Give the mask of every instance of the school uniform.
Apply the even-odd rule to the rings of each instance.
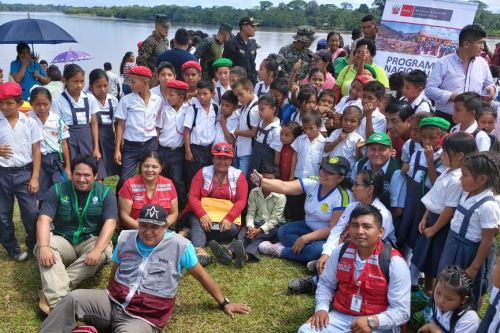
[[[343,114],[343,111],[349,106],[356,106],[363,110],[363,107],[361,98],[355,99],[351,99],[348,95],[343,97],[342,97],[339,102],[335,107],[335,112],[340,113],[338,114]]]
[[[291,146],[297,154],[294,176],[296,178],[305,178],[313,176],[319,176],[320,165],[322,160],[324,144],[326,139],[320,134],[311,141],[306,134],[302,134],[294,140]]]
[[[21,254],[19,246],[14,233],[13,213],[14,205],[14,197],[16,197],[19,205],[21,218],[27,235],[25,241],[29,251],[34,248],[36,241],[36,222],[38,211],[35,193],[28,192],[28,185],[32,176],[32,164],[33,160],[32,151],[32,145],[40,142],[43,138],[42,132],[34,120],[24,114],[19,112],[19,118],[13,129],[4,114],[0,112],[0,145],[9,145],[13,151],[12,157],[8,159],[0,156],[0,241],[11,257]]]
[[[104,106],[98,101],[100,109],[96,114],[99,130],[99,144],[103,162],[107,177],[119,175],[120,171],[119,166],[114,162],[115,144],[114,119],[114,114],[118,104],[118,100],[112,95],[108,94],[105,101]]]
[[[152,151],[157,150],[156,129],[156,119],[162,105],[162,98],[155,94],[151,94],[147,106],[141,97],[136,93],[132,93],[123,97],[118,104],[117,109],[114,115],[115,119],[124,120],[123,144],[121,153],[122,157],[122,162],[120,175],[120,179],[117,185],[117,192],[125,181],[133,176],[140,160],[145,153]]]
[[[270,90],[270,85],[268,86],[266,86],[264,81],[258,81],[255,86],[254,88],[254,92],[257,97],[268,94]]]
[[[250,161],[252,153],[252,147],[254,139],[249,137],[238,136],[236,139],[236,158],[234,159],[233,166],[241,170],[246,175],[248,175],[250,170]],[[239,130],[244,131],[249,130],[258,126],[260,120],[258,108],[258,99],[255,95],[251,102],[244,106],[240,109]]]
[[[438,267],[438,272],[441,272],[447,265],[457,265],[465,269],[471,264],[475,257],[482,239],[481,234],[482,229],[495,229],[499,227],[500,217],[500,206],[491,189],[487,189],[471,197],[466,191],[462,193],[459,204],[450,223],[450,230],[447,237]],[[474,303],[473,308],[477,309],[482,289],[482,284],[484,269],[484,262],[474,281],[473,294]]]
[[[250,171],[256,170],[258,171],[264,163],[274,163],[274,156],[275,152],[280,152],[282,148],[280,137],[281,126],[278,117],[273,122],[264,127],[263,127],[263,123],[262,119],[257,127],[257,132],[254,143],[250,163]]]
[[[162,175],[173,180],[179,199],[179,207],[185,207],[186,200],[185,167],[184,130],[184,122],[186,113],[190,106],[184,103],[177,111],[168,104],[164,104],[156,121],[156,126],[159,131],[159,144],[158,151],[163,161],[163,168]]]
[[[496,333],[500,332],[500,289],[494,286],[491,292],[489,305],[487,310],[484,316],[476,333]]]
[[[421,201],[429,212],[428,226],[433,226],[446,206],[456,208],[458,205],[462,191],[461,182],[461,168],[453,170],[446,169],[436,180],[429,192],[422,197]],[[449,230],[449,223],[444,226],[430,239],[421,234],[416,238],[414,252],[411,261],[419,270],[428,276],[437,277],[437,268],[439,261]]]
[[[479,151],[489,151],[491,145],[491,141],[488,135],[485,131],[479,130],[478,127],[477,121],[474,120],[474,123],[466,129],[463,132],[468,133],[474,136],[478,150]],[[460,123],[451,128],[450,134],[451,133],[459,132],[461,131],[460,127]]]
[[[434,112],[434,109],[430,100],[425,96],[424,91],[422,91],[417,98],[416,98],[410,103],[415,113],[423,112],[427,112],[429,113]],[[404,96],[399,99],[403,101],[409,102],[408,98]]]
[[[66,89],[61,95],[55,99],[52,105],[52,109],[69,127],[69,133],[68,144],[70,152],[70,157],[72,161],[79,155],[88,155],[93,156],[94,149],[91,128],[91,117],[100,110],[99,103],[93,95],[82,91],[77,101],[72,97]],[[106,177],[106,172],[102,160],[98,162],[98,179],[102,179]]]
[[[41,156],[41,163],[39,179],[39,190],[36,195],[37,200],[43,200],[48,190],[56,183],[66,180],[67,176],[64,167],[64,161],[62,153],[62,141],[68,139],[70,135],[68,127],[60,117],[55,113],[50,110],[48,116],[44,124],[33,110],[28,113],[29,117],[34,120],[42,133],[43,137],[42,141],[40,142]]]
[[[297,108],[291,115],[289,120],[297,123],[302,126],[302,121],[299,108],[298,110]],[[323,132],[327,132],[327,130],[325,124],[325,119],[322,118],[322,123],[320,128],[320,132],[325,133]]]
[[[348,133],[347,138],[343,140],[336,145],[333,150],[324,154],[330,157],[335,156],[340,156],[345,157],[349,161],[351,168],[353,167],[356,162],[356,144],[359,140],[363,140],[363,138],[360,134],[355,131]],[[343,130],[341,129],[336,129],[331,133],[329,137],[325,139],[326,143],[330,142],[334,142],[341,134]]]
[[[402,148],[401,160],[404,162],[409,163],[411,157],[416,151],[423,150],[423,149],[422,145],[418,142],[412,139],[408,139],[404,144]]]
[[[240,114],[239,110],[235,110],[226,120],[226,126],[228,130],[233,136],[234,138],[234,133],[236,129],[237,129],[239,124]],[[226,139],[221,125],[220,122],[220,118],[219,116],[216,125],[216,131],[215,135],[214,144],[221,142],[224,142],[229,143]]]
[[[213,99],[214,103],[218,105],[219,107],[221,104],[221,99],[223,94],[227,91],[231,90],[230,86],[229,86],[226,88],[224,87],[220,81],[216,81],[215,85],[214,86],[214,91],[215,93]]]
[[[396,229],[397,240],[399,244],[408,246],[412,250],[414,247],[416,239],[419,234],[418,230],[418,226],[425,211],[425,207],[421,200],[422,196],[429,191],[432,186],[427,173],[427,161],[423,151],[417,151],[410,159],[407,182],[407,189],[403,215],[401,222]],[[434,162],[438,176],[444,172],[446,168],[440,161],[443,148],[439,148],[434,154]]]
[[[372,116],[373,132],[381,132],[385,133],[387,128],[386,119],[384,115],[380,112],[378,108],[377,108],[373,111]],[[360,122],[360,124],[357,130],[356,130],[365,140],[366,138],[366,117],[363,117]]]
[[[187,177],[189,184],[197,171],[201,168],[212,164],[211,148],[215,138],[216,123],[219,107],[212,102],[207,113],[197,98],[193,98],[193,102],[192,106],[187,108],[183,126],[191,130],[190,139],[190,146],[194,161],[187,162]]]
[[[159,83],[158,85],[152,88],[150,88],[150,91],[151,93],[161,97],[161,98],[164,103],[168,103],[168,102],[164,97],[161,90],[161,86]]]
[[[433,308],[432,319],[430,320],[444,332],[457,333],[471,333],[476,332],[480,324],[481,320],[476,311],[470,309],[462,311],[458,314],[459,319],[454,323],[454,327],[450,327],[452,326],[451,320],[453,315],[453,311],[443,312],[436,306],[434,304]]]

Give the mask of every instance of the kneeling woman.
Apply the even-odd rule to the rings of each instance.
[[[140,170],[140,174],[128,179],[124,184],[118,193],[119,197],[118,202],[120,221],[120,227],[122,230],[131,229],[138,229],[138,224],[137,219],[143,206],[148,205],[158,205],[164,208],[168,211],[167,224],[168,228],[177,221],[178,215],[178,202],[176,190],[172,181],[165,177],[160,176],[164,164],[156,151],[152,151],[145,154],[139,164]]]
[[[192,212],[189,219],[191,227],[191,239],[201,264],[204,265],[210,263],[211,259],[203,248],[209,240],[226,241],[236,236],[238,232],[238,226],[241,222],[241,214],[246,205],[248,193],[248,185],[245,175],[238,169],[231,166],[234,155],[233,147],[229,144],[221,142],[216,144],[212,147],[213,165],[205,167],[198,171],[194,177],[190,186],[188,204],[184,212]]]
[[[273,244],[267,241],[260,244],[259,251],[263,254],[281,257],[289,260],[307,263],[318,258],[321,254],[323,245],[333,227],[351,200],[351,193],[346,187],[346,177],[350,167],[348,160],[343,157],[334,156],[321,164],[319,180],[308,178],[299,179],[287,182],[279,180],[266,179],[255,171],[252,175],[252,179],[261,185],[265,190],[289,195],[298,195],[304,193],[306,197],[304,206],[305,214],[305,220],[291,222],[284,225],[278,230],[279,243]]]

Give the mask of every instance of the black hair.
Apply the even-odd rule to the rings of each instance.
[[[189,34],[187,30],[183,28],[179,28],[175,33],[175,38],[174,36],[175,42],[176,44],[184,46],[189,44]]]
[[[88,166],[92,169],[92,173],[94,176],[97,175],[98,167],[97,162],[93,156],[86,154],[81,154],[79,155],[78,155],[72,160],[71,165],[71,169],[72,173],[74,172],[76,165],[80,164],[84,164]]]
[[[273,174],[276,178],[279,177],[279,167],[275,164],[269,161],[264,161],[259,170],[259,173],[264,174]]]
[[[30,93],[30,97],[29,101],[31,105],[36,99],[39,95],[44,95],[48,98],[51,103],[52,101],[52,97],[50,92],[47,88],[43,87],[36,87],[32,89]]]
[[[359,117],[359,119],[360,121],[363,117],[363,112],[358,106],[354,105],[350,105],[346,107],[343,112],[341,118],[344,117],[345,114],[352,112],[356,112]]]
[[[468,133],[460,131],[458,131],[446,136],[443,142],[442,147],[449,157],[450,153],[463,153],[465,156],[475,152],[477,152],[477,145],[474,136]]]
[[[326,39],[327,43],[327,45],[329,40],[332,36],[337,35],[339,38],[340,43],[340,47],[341,49],[344,45],[344,41],[343,38],[340,33],[332,31],[333,32],[329,32]]]
[[[436,283],[443,283],[450,287],[454,289],[456,293],[460,296],[461,301],[467,300],[456,309],[454,309],[451,317],[450,322],[456,322],[460,313],[471,308],[474,300],[473,293],[473,281],[464,269],[458,266],[446,266],[443,270],[439,275]],[[434,297],[431,301],[434,302]]]
[[[317,92],[315,88],[311,86],[312,87],[307,86],[303,86],[300,90],[297,96],[296,101],[297,105],[296,106],[300,108],[301,104],[305,103],[309,100],[311,96],[315,96],[317,99]]]
[[[89,87],[91,88],[94,83],[99,80],[104,78],[107,82],[108,81],[108,77],[105,71],[101,69],[97,68],[96,68],[89,73]]]
[[[285,96],[287,96],[289,92],[289,81],[284,78],[277,78],[271,82],[270,86],[270,90],[275,90],[279,92]]]
[[[477,152],[466,156],[463,166],[468,169],[474,178],[483,175],[487,176],[486,188],[492,188],[494,193],[499,194],[500,192],[500,157],[498,153],[490,151],[485,152]]]
[[[262,62],[263,65],[266,70],[267,71],[272,73],[273,78],[275,78],[278,76],[279,72],[279,67],[277,62],[276,59],[269,58],[265,58]]]
[[[294,136],[294,138],[296,138],[302,134],[303,134],[303,130],[301,126],[297,122],[291,121],[289,121],[281,126],[282,130],[284,128],[290,129],[292,132]]]
[[[372,92],[378,98],[376,99],[381,99],[385,94],[385,87],[378,81],[374,80],[366,83],[363,87],[363,91]]]
[[[238,105],[238,99],[237,97],[232,90],[229,90],[225,92],[224,93],[221,97],[221,101],[225,101],[230,103],[234,105]]]
[[[205,79],[201,79],[203,80],[198,81],[196,85],[196,88],[199,89],[207,89],[211,92],[213,93],[214,91],[214,86],[211,80]]]
[[[384,191],[384,177],[383,172],[371,170],[362,170],[356,175],[361,176],[362,182],[364,186],[372,186],[374,187],[373,192],[374,199],[380,196]]]
[[[128,58],[133,55],[133,52],[129,51],[128,52],[127,51],[122,59],[120,66],[120,75],[123,75],[124,73],[124,69],[123,71],[124,66],[127,61]]]
[[[65,80],[69,80],[76,75],[80,73],[81,74],[84,76],[85,76],[85,72],[84,71],[79,65],[75,64],[69,64],[64,67],[63,75],[65,79]]]
[[[463,103],[464,106],[467,111],[471,112],[475,115],[477,113],[482,110],[482,102],[481,97],[478,93],[474,92],[464,92],[466,93],[462,93],[455,97],[454,102],[455,103],[459,102]]]
[[[272,108],[277,108],[278,105],[277,100],[275,97],[269,94],[265,94],[261,96],[260,96],[258,100],[258,104],[263,103],[268,105]]]
[[[172,73],[176,74],[176,72],[175,68],[173,64],[167,61],[161,61],[156,70],[157,75],[159,75],[163,69],[169,69]]]
[[[376,20],[374,16],[370,14],[366,15],[361,19],[361,22],[365,22],[374,21],[376,24]]]
[[[427,81],[427,75],[424,71],[417,69],[416,69],[409,72],[405,75],[404,80],[418,87],[420,87],[425,88]]]
[[[62,74],[58,67],[56,65],[52,65],[48,67],[47,74],[51,81],[61,81]]]
[[[196,47],[200,42],[201,41],[201,37],[199,36],[193,36],[191,40],[191,45],[192,47]]]
[[[459,36],[459,46],[463,46],[463,43],[467,41],[468,42],[474,42],[486,37],[486,32],[481,24],[471,24],[466,26],[460,31]]]
[[[247,71],[244,67],[240,66],[235,66],[231,68],[230,73],[231,74],[235,74],[239,76],[240,78],[247,77]]]
[[[335,93],[333,89],[324,89],[319,93],[318,98],[318,102],[324,96],[331,96],[333,99],[334,106],[336,103],[336,98]]]
[[[391,74],[388,79],[389,83],[389,89],[396,92],[396,98],[399,99],[402,97],[402,92],[404,84],[405,74],[402,72],[397,72],[392,74]]]
[[[355,29],[352,29],[351,34],[351,38],[352,40],[356,40],[360,38],[361,36],[361,29],[357,28],[353,28]]]
[[[234,90],[241,87],[242,89],[247,90],[252,90],[253,92],[254,87],[252,82],[249,78],[245,77],[243,77],[239,79],[234,83],[233,84],[231,88]]]
[[[413,115],[415,111],[414,110],[411,105],[411,104],[406,101],[401,100],[397,100],[388,104],[385,109],[385,113],[394,114],[398,114],[399,118],[403,121],[407,121],[407,119]]]
[[[107,71],[112,69],[112,66],[110,62],[105,62],[103,66],[104,70]]]
[[[164,164],[163,160],[160,155],[157,151],[151,150],[152,151],[148,151],[142,155],[141,159],[139,162],[139,169],[140,169],[147,159],[152,158],[156,160],[162,167]]]
[[[493,78],[499,78],[500,76],[500,66],[494,64],[490,64],[489,66],[491,74]]]
[[[41,60],[39,63],[42,65],[48,65],[48,62],[45,60]]]
[[[370,215],[374,217],[374,220],[376,224],[379,228],[383,226],[383,218],[379,210],[375,207],[371,205],[361,204],[363,203],[358,203],[358,205],[353,210],[351,213],[349,221],[350,220],[351,221],[356,218],[360,216]]]
[[[486,114],[492,115],[496,120],[498,115],[498,114],[496,109],[490,106],[483,106],[481,110],[481,111],[477,112],[475,117],[477,121],[483,115],[488,115]]]
[[[359,40],[358,40],[356,44],[356,50],[360,47],[366,45],[368,50],[369,51],[371,56],[374,57],[376,54],[376,47],[375,43],[372,40],[364,38]]]
[[[317,73],[321,73],[325,79],[326,81],[326,73],[322,71],[318,68],[313,68],[309,71],[308,76],[309,74],[309,78],[310,80],[312,76]]]
[[[20,42],[22,43],[18,43],[16,47],[16,50],[18,54],[22,52],[22,51],[26,49],[30,50],[30,48],[28,44],[24,42]]]
[[[302,124],[304,125],[309,124],[313,124],[320,128],[322,124],[322,118],[320,112],[317,110],[311,110],[313,111],[306,112],[302,118]]]

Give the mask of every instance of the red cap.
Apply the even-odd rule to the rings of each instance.
[[[14,97],[18,97],[22,95],[22,90],[21,86],[17,83],[13,82],[4,82],[6,83],[0,84],[0,100],[6,100],[6,99]]]
[[[193,68],[199,71],[200,72],[202,71],[202,67],[201,66],[197,61],[192,60],[185,62],[182,66],[182,71],[184,71],[190,68]]]
[[[356,80],[362,83],[362,85],[364,85],[369,82],[374,80],[370,77],[365,75],[357,75],[354,80]]]
[[[228,143],[224,142],[220,142],[213,145],[211,152],[213,156],[225,156],[233,158],[234,156],[234,150],[232,145]]]
[[[150,78],[152,78],[153,75],[151,70],[147,67],[145,66],[138,66],[131,68],[128,73],[130,75],[135,75],[142,76]]]
[[[178,89],[183,90],[188,90],[188,84],[182,81],[178,80],[171,80],[167,81],[165,86],[168,88]]]

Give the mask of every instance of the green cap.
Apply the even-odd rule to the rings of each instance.
[[[226,67],[232,67],[233,65],[233,61],[227,58],[220,58],[215,61],[214,60],[213,65],[212,63],[213,68]]]
[[[367,69],[372,75],[375,80],[377,78],[377,74],[375,69],[372,65],[368,64],[364,64],[364,69]]]
[[[450,122],[443,118],[439,117],[430,117],[420,120],[419,125],[420,128],[427,127],[425,126],[430,126],[437,127],[444,130],[448,130],[450,126]]]
[[[391,139],[388,134],[381,132],[376,132],[369,136],[369,137],[366,144],[368,145],[371,144],[378,144],[387,146],[391,147],[392,146],[392,142]]]

